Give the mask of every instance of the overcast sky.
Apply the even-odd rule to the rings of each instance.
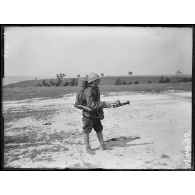
[[[91,72],[103,73],[106,75],[128,75],[128,71],[132,71],[134,75],[152,75],[175,74],[178,69],[185,74],[192,74],[192,29],[190,28],[131,27],[7,27],[5,30],[5,76],[33,76],[37,77],[42,76],[54,77],[58,73],[65,73],[69,77],[79,75],[84,76]]]

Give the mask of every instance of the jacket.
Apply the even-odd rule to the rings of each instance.
[[[83,94],[83,105],[84,105],[92,109],[93,110],[92,112],[88,112],[83,110],[83,115],[84,117],[95,118],[102,120],[104,117],[104,113],[102,107],[102,103],[100,101],[100,92],[98,87],[94,86],[88,86],[85,90]]]

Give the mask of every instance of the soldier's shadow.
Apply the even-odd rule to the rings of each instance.
[[[108,150],[112,150],[114,146],[115,147],[128,147],[133,146],[146,145],[154,143],[152,142],[136,143],[132,144],[134,143],[130,143],[136,140],[141,139],[139,136],[128,136],[130,137],[120,136],[122,137],[112,138],[105,141],[105,142]],[[98,150],[99,148],[100,147],[96,148],[93,150]]]

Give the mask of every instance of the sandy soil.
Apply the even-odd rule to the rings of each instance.
[[[45,98],[39,99],[30,99],[19,101],[8,101],[3,103],[5,122],[4,136],[5,140],[4,155],[5,167],[20,168],[55,168],[59,169],[70,168],[78,168],[131,169],[185,169],[190,168],[191,152],[190,144],[191,134],[191,92],[178,92],[168,91],[161,93],[110,93],[101,97],[103,101],[130,100],[131,104],[129,105],[117,108],[105,109],[105,118],[102,122],[104,127],[104,138],[109,149],[101,152],[94,130],[90,135],[91,145],[96,154],[92,155],[86,154],[84,147],[82,136],[82,119],[81,111],[74,108],[73,106],[75,94],[66,95],[60,99],[49,99]],[[11,115],[12,119],[8,119]]]

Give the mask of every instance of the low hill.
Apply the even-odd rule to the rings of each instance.
[[[22,88],[30,87],[34,87],[39,83],[40,83],[44,80],[48,82],[49,82],[50,79],[40,79],[38,80],[31,80],[23,81],[19,82],[6,85],[3,87],[13,88],[17,87]],[[64,79],[64,81],[68,80],[70,79]],[[55,79],[52,80],[57,81]]]
[[[34,77],[24,76],[5,76],[3,79],[3,85],[8,85],[9,84],[21,82],[21,81],[32,80],[34,79]]]
[[[35,87],[37,83],[39,83],[43,80],[28,80],[26,81],[22,81],[17,83],[13,83],[3,86],[7,88],[8,87],[9,88],[13,88],[17,87],[21,88],[30,87]]]

